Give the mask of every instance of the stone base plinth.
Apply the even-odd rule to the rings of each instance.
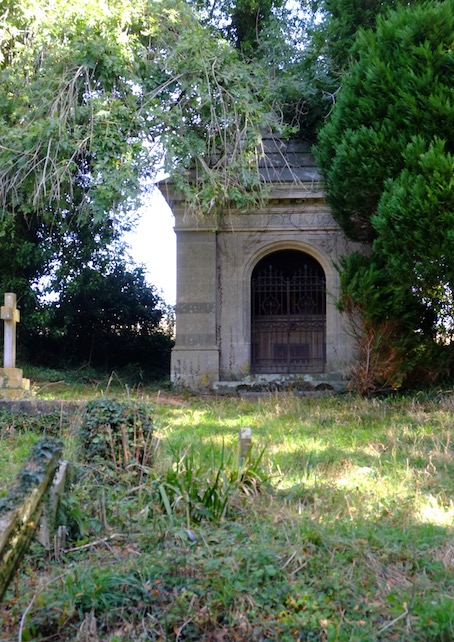
[[[346,392],[348,388],[348,381],[339,373],[313,373],[311,374],[264,374],[250,375],[236,381],[218,381],[213,383],[212,389],[215,394],[224,395],[236,394],[242,396],[261,394],[280,393],[297,396],[314,395]]]
[[[202,391],[210,388],[213,382],[219,379],[219,349],[215,347],[181,348],[177,346],[173,348],[171,358],[171,381],[174,386],[179,387]]]
[[[30,395],[30,380],[23,377],[23,370],[16,368],[0,368],[0,398],[15,399],[21,399]]]

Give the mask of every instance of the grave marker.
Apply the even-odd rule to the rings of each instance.
[[[6,496],[0,502],[0,602],[3,597],[38,526],[46,503],[48,489],[52,484],[55,474],[58,469],[63,445],[61,441],[51,438],[43,438],[32,447],[29,459]],[[52,515],[57,512],[52,500],[47,509],[47,515]],[[57,486],[55,493],[60,492]],[[58,501],[58,496],[53,499]],[[51,526],[48,520],[47,525]]]
[[[20,320],[20,313],[16,306],[16,295],[13,293],[5,293],[4,298],[4,304],[0,309],[0,316],[4,323],[4,359],[3,368],[16,368],[16,325]]]
[[[5,293],[4,298],[4,304],[0,308],[0,317],[4,322],[4,349],[3,368],[0,368],[0,397],[6,397],[12,399],[22,398],[30,388],[30,381],[23,378],[21,369],[16,368],[16,326],[20,319],[20,314],[16,304],[16,294],[12,293]]]

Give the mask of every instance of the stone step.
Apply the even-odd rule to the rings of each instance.
[[[342,393],[347,391],[349,381],[339,373],[313,373],[297,375],[250,375],[241,380],[231,381],[218,381],[213,383],[212,388],[214,393],[220,395],[232,395],[247,396],[274,393],[289,393],[302,396],[307,395]]]

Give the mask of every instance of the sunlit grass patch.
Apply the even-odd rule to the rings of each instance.
[[[32,445],[38,441],[40,435],[32,432],[18,433],[0,428],[0,495],[5,495],[9,486],[14,482],[15,477],[27,459],[29,455]]]
[[[425,494],[420,497],[419,506],[415,516],[418,519],[422,522],[431,523],[452,528],[454,524],[454,503],[452,498],[448,498],[444,499],[430,494]],[[454,563],[454,557],[452,561]]]
[[[214,444],[234,449],[239,426],[252,426],[255,448],[266,448],[265,459],[269,470],[275,471],[274,480],[280,490],[291,489],[303,484],[306,489],[323,485],[334,490],[349,491],[350,500],[340,500],[345,505],[350,501],[350,514],[371,515],[385,514],[400,504],[409,515],[419,515],[419,503],[424,504],[426,495],[435,490],[439,481],[438,469],[442,466],[445,485],[452,468],[449,416],[431,406],[429,411],[412,403],[406,405],[400,401],[371,401],[355,398],[300,399],[290,396],[262,398],[255,403],[241,400],[219,400],[193,408],[174,411],[167,415],[164,442],[180,444],[194,443],[201,449]],[[424,509],[422,514],[428,516],[428,510]]]

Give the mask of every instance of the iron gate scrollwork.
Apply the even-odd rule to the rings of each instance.
[[[302,259],[299,266],[289,271],[282,269],[277,260],[278,268],[268,261],[265,266],[258,265],[252,276],[252,296],[251,369],[253,373],[284,374],[312,373],[324,371],[326,350],[326,282],[323,270],[315,260],[302,254]]]

